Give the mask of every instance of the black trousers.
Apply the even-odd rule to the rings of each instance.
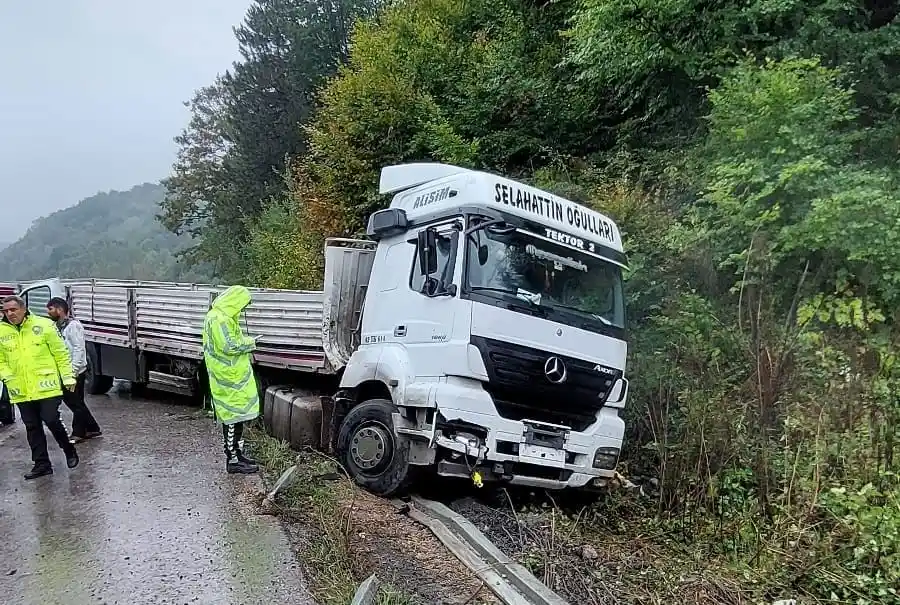
[[[77,379],[75,390],[71,392],[65,389],[63,395],[63,400],[67,406],[73,413],[72,432],[73,437],[85,438],[88,433],[99,433],[101,430],[97,422],[90,411],[85,401],[85,381],[86,377],[83,372]]]
[[[17,404],[22,421],[26,428],[27,439],[30,446],[35,467],[48,468],[52,466],[48,453],[44,425],[48,428],[61,449],[68,454],[73,452],[75,448],[70,444],[69,439],[59,413],[60,397],[25,402]]]
[[[224,449],[226,456],[228,462],[237,462],[239,456],[243,456],[243,440],[244,422],[239,422],[229,425],[223,424],[223,433]]]

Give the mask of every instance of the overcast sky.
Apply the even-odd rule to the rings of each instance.
[[[176,151],[173,139],[187,123],[188,113],[182,103],[198,88],[210,83],[239,57],[231,26],[240,23],[251,0],[52,0],[48,2],[0,0],[0,243],[19,238],[35,219],[101,191],[126,189],[143,182],[159,180],[167,175]]]

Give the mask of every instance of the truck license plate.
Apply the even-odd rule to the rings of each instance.
[[[550,462],[554,466],[564,466],[565,462],[565,454],[564,450],[555,449],[536,445],[520,444],[520,457],[537,459],[545,464]]]

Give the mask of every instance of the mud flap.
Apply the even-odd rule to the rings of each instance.
[[[337,444],[339,429],[348,410],[348,406],[338,399],[328,396],[321,396],[321,402],[322,416],[320,442],[320,447],[325,453],[334,454],[337,450]]]

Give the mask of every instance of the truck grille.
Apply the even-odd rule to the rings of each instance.
[[[515,420],[527,419],[567,426],[576,431],[583,431],[596,421],[596,415],[606,402],[614,385],[622,376],[622,371],[590,362],[531,348],[480,337],[473,336],[470,342],[480,350],[490,381],[482,386],[492,397],[499,414],[506,419]],[[565,379],[557,384],[552,381],[544,370],[548,360],[555,357],[565,365]],[[552,377],[559,378],[559,373]]]

